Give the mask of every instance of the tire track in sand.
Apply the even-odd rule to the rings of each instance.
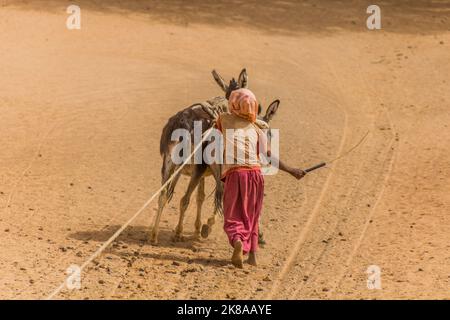
[[[386,187],[386,185],[391,175],[392,169],[395,162],[396,154],[394,151],[389,162],[387,173],[383,181],[382,188],[372,209],[366,219],[363,229],[348,258],[345,264],[344,270],[339,274],[338,279],[335,286],[329,291],[328,296],[332,296],[336,290],[341,284],[349,267],[361,244],[366,234],[371,221],[376,210],[380,202],[383,197]],[[393,138],[387,149],[391,149],[394,143],[395,138]]]
[[[331,167],[331,171],[328,175],[324,184],[322,188],[319,196],[310,215],[309,216],[304,228],[302,230],[288,258],[284,263],[282,269],[274,283],[270,292],[266,295],[265,299],[272,299],[276,295],[279,290],[281,282],[282,282],[291,269],[295,259],[297,256],[302,244],[303,244],[314,220],[318,212],[322,202],[323,198],[327,191],[331,180],[334,175],[335,171]],[[339,106],[344,115],[344,127],[342,131],[342,136],[336,155],[337,156],[342,153],[344,147],[347,139],[348,131],[348,115],[346,109],[340,103],[336,104]],[[332,67],[327,63],[329,69]]]
[[[330,247],[330,241],[321,251],[314,263],[310,263],[310,267],[306,274],[307,279],[311,279],[317,272],[316,270],[320,261],[322,260],[327,251]],[[345,207],[348,207],[348,204],[358,188],[360,187],[362,180],[361,175],[352,185],[349,192],[347,192],[346,197],[348,199]],[[296,299],[297,295],[303,290],[307,282],[303,281],[294,291],[290,296],[290,299]],[[340,224],[338,220],[332,229],[332,234],[335,235]],[[358,167],[358,172],[361,172],[364,166],[365,162],[361,161]],[[335,213],[337,216],[337,211],[335,208]]]
[[[393,148],[394,144],[395,144],[398,131],[396,130],[388,109],[379,100],[377,95],[375,95],[376,99],[378,100],[379,104],[383,106],[389,125],[392,130],[392,138],[389,144],[387,149],[392,151],[392,155],[389,161],[388,169],[385,177],[383,181],[382,187],[372,209],[367,217],[361,234],[354,246],[345,264],[345,268],[344,269],[339,276],[335,286],[329,291],[328,296],[332,297],[340,286],[351,263],[362,243],[374,214],[380,202],[384,195],[385,190],[393,169],[397,154]],[[369,88],[366,77],[359,71],[360,75],[366,88]],[[360,64],[359,69],[360,71],[362,69]],[[370,90],[366,91],[370,93]],[[370,94],[368,97],[370,98]]]

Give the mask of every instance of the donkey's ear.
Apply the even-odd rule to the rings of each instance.
[[[246,69],[244,67],[241,72],[238,78],[238,83],[240,88],[247,88],[248,86],[248,77]]]
[[[277,99],[271,103],[267,109],[266,113],[263,119],[267,123],[272,120],[278,109],[280,102],[281,101]]]
[[[226,92],[228,91],[228,87],[225,82],[223,78],[218,74],[216,70],[212,70],[212,74],[216,82],[223,91]]]

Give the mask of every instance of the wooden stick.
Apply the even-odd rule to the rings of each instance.
[[[315,170],[323,167],[327,165],[325,164],[327,163],[324,162],[320,163],[312,167],[308,168],[304,170],[307,174],[308,173]]]

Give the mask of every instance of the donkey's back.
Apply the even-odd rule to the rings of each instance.
[[[172,141],[172,134],[175,130],[180,129],[186,130],[191,134],[191,138],[193,138],[194,128],[194,124],[196,121],[202,123],[202,131],[204,132],[214,124],[215,118],[218,114],[227,112],[228,103],[225,97],[218,96],[203,102],[194,104],[180,111],[170,118],[162,130],[160,141],[160,154],[163,156],[170,152],[171,148],[180,141]]]

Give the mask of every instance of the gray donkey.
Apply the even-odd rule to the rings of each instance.
[[[196,164],[188,163],[160,194],[158,204],[158,208],[150,238],[151,243],[157,244],[160,219],[166,203],[172,199],[175,187],[181,174],[190,176],[188,187],[180,202],[180,211],[178,224],[175,230],[174,241],[183,241],[183,221],[193,192],[197,187],[197,211],[194,238],[199,240],[200,236],[207,238],[211,231],[218,213],[222,214],[223,184],[221,180],[222,168],[220,164]],[[163,185],[177,169],[180,165],[174,163],[171,156],[173,148],[180,142],[171,140],[173,130],[186,128],[193,136],[194,130],[194,121],[201,121],[203,133],[213,126],[218,115],[228,112],[228,99],[232,91],[241,88],[246,88],[248,84],[248,76],[245,68],[240,73],[237,83],[234,77],[227,85],[221,76],[214,69],[212,72],[214,79],[225,93],[224,97],[219,96],[201,103],[194,104],[180,111],[169,119],[162,132],[160,143],[160,153],[163,159],[161,172]],[[205,176],[213,175],[215,182],[214,213],[207,221],[202,227],[201,215],[202,205],[205,199]],[[274,117],[279,105],[279,100],[275,100],[268,108],[264,116],[258,116],[259,119],[267,123]],[[207,146],[208,142],[204,141],[202,146],[203,150]],[[262,109],[260,105],[257,113],[261,113]]]

